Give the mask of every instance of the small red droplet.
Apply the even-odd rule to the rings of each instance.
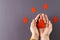
[[[45,2],[43,5],[43,9],[45,10],[48,9],[48,6]]]
[[[44,28],[44,21],[42,20],[41,19],[38,23],[38,28]]]
[[[55,15],[53,18],[53,22],[55,23],[58,22],[58,19]]]
[[[36,12],[36,8],[34,7],[32,7],[32,11],[31,9],[32,13],[34,13]]]
[[[27,23],[28,22],[28,18],[26,17],[24,17],[23,20],[24,23]]]

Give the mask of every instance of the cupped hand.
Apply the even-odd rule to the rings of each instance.
[[[35,19],[33,19],[30,26],[30,30],[32,34],[32,37],[37,39],[38,40],[39,36],[39,34],[38,29],[36,25],[37,25],[37,20],[39,19],[40,15],[41,14],[38,14]]]
[[[48,18],[46,14],[41,14],[39,20],[43,19],[44,21],[44,28],[39,28],[40,34],[41,37],[45,37],[50,35],[52,31],[52,24],[50,20]]]

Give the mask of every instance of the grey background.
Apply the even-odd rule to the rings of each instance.
[[[29,39],[31,35],[30,28],[29,30],[30,24],[33,18],[35,18],[38,13],[43,12],[41,13],[46,13],[51,21],[53,21],[52,20],[53,16],[57,16],[59,19],[60,20],[59,16],[60,18],[60,0],[0,0],[0,40],[29,40]],[[60,40],[60,24],[59,26],[60,22],[59,20],[57,23],[54,23],[52,22],[53,26],[53,32],[51,34],[50,39],[53,40]],[[47,3],[49,7],[47,11],[46,9],[45,12],[42,7],[42,5],[45,3]],[[24,24],[22,19],[24,18],[22,17],[27,17],[29,20],[27,24]],[[37,11],[36,13],[32,14],[31,9],[33,6],[36,7]]]

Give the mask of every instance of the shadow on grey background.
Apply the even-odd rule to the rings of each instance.
[[[60,18],[60,0],[0,0],[0,40],[29,40],[29,39],[31,35],[30,28],[30,24],[33,18],[35,18],[38,13],[43,12],[41,13],[46,13],[51,21],[53,21],[52,20],[53,16],[57,16],[59,19],[60,20],[59,16]],[[60,40],[60,24],[59,26],[60,22],[59,20],[57,23],[54,23],[52,22],[53,26],[53,32],[51,34],[50,39],[53,40]],[[48,10],[43,11],[42,5],[45,3],[47,3],[49,7]],[[24,24],[22,20],[23,18],[24,17],[28,17],[29,20],[27,24]],[[36,7],[37,11],[36,13],[32,14],[31,9],[33,6]]]

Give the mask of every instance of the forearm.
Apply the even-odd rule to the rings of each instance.
[[[46,37],[41,37],[41,40],[50,40],[49,37],[50,36],[44,36]]]

